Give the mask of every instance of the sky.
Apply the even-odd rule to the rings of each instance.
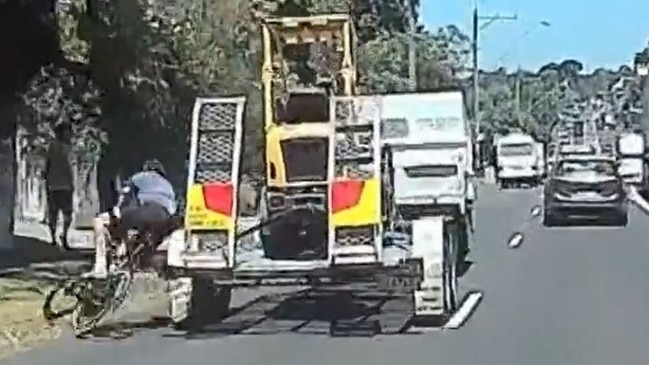
[[[493,23],[481,31],[479,38],[479,64],[481,69],[493,69],[502,66],[512,69],[520,66],[525,69],[536,70],[545,64],[571,58],[576,59],[583,63],[587,72],[600,67],[612,68],[616,69],[623,64],[631,65],[635,53],[644,48],[649,40],[649,0],[477,0],[480,15],[487,16],[498,14],[507,16],[516,15],[518,20],[506,20]],[[420,0],[424,24],[431,28],[449,24],[456,24],[470,36],[471,32],[472,0]],[[540,22],[550,22],[550,27],[542,26]]]

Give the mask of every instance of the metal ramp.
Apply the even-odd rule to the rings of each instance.
[[[381,118],[380,99],[374,96],[333,97],[330,115],[334,131],[330,145],[328,179],[334,183],[330,184],[329,201],[329,263],[334,264],[364,264],[382,261],[381,166],[380,123]]]
[[[237,223],[239,170],[242,150],[243,116],[246,97],[225,97],[223,98],[198,98],[195,103],[192,117],[190,154],[188,174],[187,205],[185,218],[188,246],[183,256],[187,268],[203,268],[218,269],[234,267],[235,236]]]

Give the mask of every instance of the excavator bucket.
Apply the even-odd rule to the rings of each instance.
[[[226,98],[198,98],[195,103],[192,118],[186,213],[185,214],[185,231],[188,236],[186,251],[183,257],[187,268],[217,269],[234,267],[235,235],[237,226],[239,169],[242,150],[243,115],[246,97],[228,97]]]
[[[331,264],[364,264],[381,262],[382,257],[381,160],[380,129],[381,111],[379,98],[372,96],[345,96],[332,98],[330,117],[335,130],[332,137],[329,159],[329,181],[331,181],[329,195],[329,258]]]

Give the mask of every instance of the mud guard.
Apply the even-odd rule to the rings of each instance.
[[[446,282],[445,270],[448,265],[447,260],[452,260],[457,249],[454,241],[449,239],[446,226],[445,217],[441,216],[419,218],[412,222],[412,236],[413,242],[412,257],[423,259],[424,277],[419,290],[414,291],[414,316],[442,316],[449,315],[449,309],[445,301],[445,296],[449,295],[450,285]]]

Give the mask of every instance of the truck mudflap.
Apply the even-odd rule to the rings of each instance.
[[[459,226],[455,225],[444,216],[436,216],[432,217],[423,217],[412,221],[412,258],[422,259],[423,275],[423,280],[413,294],[414,298],[414,316],[450,316],[457,308],[458,300],[457,273],[458,251],[460,237]]]
[[[187,268],[208,266],[212,269],[224,269],[234,267],[235,238],[237,225],[239,169],[242,150],[243,115],[246,97],[227,97],[223,98],[198,98],[195,103],[191,123],[191,137],[187,189],[183,247],[170,247],[179,243],[170,245],[168,258],[170,266],[178,266]]]
[[[329,186],[329,248],[328,262],[333,265],[358,264],[368,264],[382,262],[382,218],[381,203],[382,191],[380,132],[381,111],[379,98],[375,96],[355,96],[353,97],[336,97],[332,99],[330,117],[335,130],[331,137],[329,156],[328,180],[332,182]]]

